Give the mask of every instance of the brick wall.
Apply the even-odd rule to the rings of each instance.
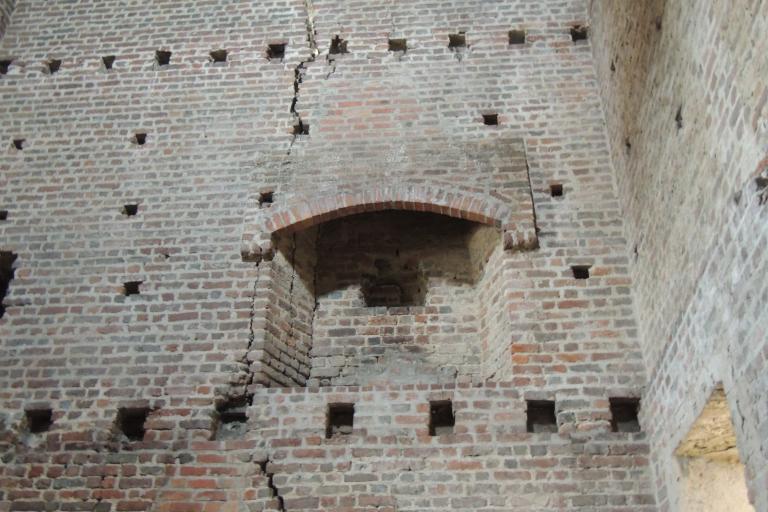
[[[717,383],[723,382],[734,419],[740,454],[746,465],[751,497],[757,510],[768,509],[766,374],[767,351],[765,325],[766,289],[764,248],[767,235],[764,189],[759,190],[757,178],[766,174],[767,86],[765,78],[768,64],[764,58],[767,4],[763,2],[591,2],[593,46],[619,188],[626,217],[627,237],[634,248],[631,269],[642,334],[641,342],[650,380],[642,418],[651,435],[660,508],[675,511],[679,500],[678,477],[681,470],[672,453],[685,436]]]
[[[2,0],[0,3],[0,38],[2,38],[8,25],[16,3],[16,0]]]
[[[370,510],[380,505],[395,510],[532,508],[543,509],[654,510],[644,434],[609,434],[608,396],[638,396],[645,381],[634,316],[627,246],[589,41],[572,42],[570,26],[587,21],[586,5],[580,0],[421,3],[340,5],[336,2],[162,2],[148,6],[109,0],[73,4],[21,1],[0,47],[0,58],[14,56],[8,75],[0,76],[0,94],[7,105],[0,128],[0,205],[9,215],[0,225],[1,249],[19,254],[0,329],[0,397],[3,426],[0,507],[21,509],[170,510],[276,510],[283,509]],[[329,401],[367,402],[368,389],[302,387],[312,365],[306,335],[315,283],[301,277],[317,264],[302,247],[331,219],[372,206],[442,213],[498,227],[502,234],[477,288],[486,310],[477,323],[486,384],[456,392],[458,440],[445,442],[424,435],[429,389],[386,386],[359,409],[361,425],[375,433],[335,447],[316,447]],[[241,440],[216,441],[217,406],[243,394],[252,398],[247,432]],[[525,399],[557,399],[559,434],[532,436],[523,432]],[[118,407],[150,409],[142,440],[128,443],[116,433]],[[54,423],[49,433],[29,434],[23,410],[52,408]],[[408,50],[401,56],[387,50],[389,36],[408,38]],[[517,27],[528,31],[528,43],[510,46],[507,33]],[[467,48],[448,49],[449,34],[466,31]],[[348,54],[328,55],[336,34],[347,40]],[[285,58],[267,58],[267,44],[287,43]],[[572,265],[591,265],[589,280],[574,279]],[[210,51],[228,49],[227,63],[211,63]],[[125,296],[123,283],[141,281],[140,294]],[[172,51],[168,67],[156,62],[156,50]],[[259,205],[259,195],[272,190],[272,206]],[[499,125],[484,125],[483,114],[498,114]],[[413,480],[398,465],[407,461],[416,467]],[[467,503],[465,494],[478,491],[485,501]],[[451,394],[454,384],[435,385],[434,392]],[[562,185],[564,194],[552,196],[551,185]],[[123,206],[135,204],[139,212],[131,217]],[[147,133],[146,144],[137,144],[136,133]],[[101,57],[117,57],[109,70]]]

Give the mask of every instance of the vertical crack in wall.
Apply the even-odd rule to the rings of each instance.
[[[307,37],[307,43],[311,54],[304,60],[300,61],[298,65],[294,68],[294,95],[291,102],[290,108],[290,112],[294,119],[293,131],[290,145],[287,153],[290,155],[293,146],[298,136],[305,133],[305,122],[298,111],[297,106],[300,94],[300,88],[303,81],[307,64],[314,61],[319,53],[317,47],[314,20],[315,12],[312,0],[306,0],[304,2],[307,15],[306,23]]]
[[[258,462],[262,472],[268,479],[267,484],[271,490],[274,498],[278,501],[278,511],[286,512],[285,504],[284,503],[284,499],[281,495],[279,490],[274,482],[274,473],[267,471],[268,465],[271,461],[270,458]]]
[[[540,230],[538,226],[536,207],[533,190],[533,186],[531,176],[530,166],[528,156],[528,152],[527,141],[524,140],[524,153],[526,169],[526,174],[528,179],[528,183],[531,202],[532,215],[534,227],[534,231],[538,241],[538,235]]]
[[[244,365],[247,377],[244,391],[248,405],[252,405],[253,394],[250,390],[254,380],[255,375],[251,368],[251,364],[249,357],[254,345],[256,337],[255,329],[256,305],[258,293],[258,287],[261,275],[261,261],[256,264],[255,270],[257,274],[254,283],[252,291],[250,316],[249,321],[249,338],[245,353],[240,362]]]

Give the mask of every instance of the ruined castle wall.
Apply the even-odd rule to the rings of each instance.
[[[768,9],[766,2],[659,2],[591,2],[591,18],[594,54],[629,241],[633,249],[631,269],[642,336],[641,342],[650,380],[642,416],[651,437],[660,507],[675,511],[680,499],[679,476],[681,469],[672,453],[691,427],[717,382],[724,384],[753,502],[757,510],[768,509],[768,435],[766,303],[767,290],[765,246],[768,239],[765,185],[757,180],[766,176],[768,94],[765,32]]]

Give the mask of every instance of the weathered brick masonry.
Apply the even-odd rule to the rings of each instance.
[[[669,429],[685,429],[702,407],[681,403],[696,387],[695,401],[707,399],[698,381],[679,385],[680,364],[691,364],[701,382],[725,381],[754,412],[739,428],[739,438],[757,451],[746,460],[756,504],[765,510],[765,383],[764,278],[729,283],[732,316],[752,319],[736,325],[723,315],[707,338],[741,332],[731,351],[737,378],[711,372],[703,362],[710,345],[685,342],[720,303],[692,281],[699,274],[720,285],[739,258],[750,259],[755,277],[765,274],[764,259],[738,248],[765,245],[765,207],[748,172],[717,174],[739,184],[716,206],[683,212],[674,239],[646,237],[633,256],[645,214],[665,228],[664,209],[652,200],[638,201],[623,154],[622,129],[650,114],[621,105],[641,95],[612,91],[603,56],[623,39],[610,19],[647,19],[647,11],[620,3],[551,0],[400,2],[314,0],[244,1],[0,0],[0,59],[9,65],[0,78],[3,110],[0,137],[0,249],[10,282],[0,329],[0,510],[53,510],[192,512],[280,510],[289,511],[559,510],[641,511],[674,510]],[[657,281],[675,270],[655,263],[670,242],[712,247],[701,259],[693,245],[675,263],[691,264],[680,287]],[[642,431],[613,431],[610,398],[641,398]],[[714,210],[729,212],[700,227],[707,241],[681,229]],[[728,226],[735,249],[716,237]],[[615,112],[640,112],[632,123]]]

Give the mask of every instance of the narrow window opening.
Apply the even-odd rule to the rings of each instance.
[[[247,430],[247,401],[245,397],[239,397],[228,401],[217,408],[218,418],[218,424],[215,437],[216,440],[222,440],[239,439],[243,437]]]
[[[129,441],[142,441],[146,433],[145,424],[150,412],[150,408],[122,408],[118,410],[117,424],[120,431]]]
[[[328,408],[326,430],[326,438],[330,439],[335,436],[348,435],[352,434],[353,430],[354,416],[354,404],[330,404]]]
[[[34,409],[25,411],[27,428],[30,433],[37,434],[43,433],[49,431],[52,425],[52,409]]]
[[[267,50],[267,58],[270,60],[274,60],[281,61],[285,58],[285,54],[287,45],[286,43],[276,43],[274,44],[269,44]]]
[[[456,49],[464,48],[467,46],[466,39],[466,32],[460,32],[458,33],[449,35],[449,43],[448,47],[455,50]]]
[[[14,278],[15,271],[14,264],[19,256],[15,253],[8,251],[0,251],[0,318],[4,317],[5,309],[3,301],[7,294],[11,282]]]
[[[170,64],[172,53],[171,51],[162,50],[158,50],[156,53],[155,59],[158,66],[166,66]]]
[[[293,135],[297,136],[304,135],[309,135],[309,124],[301,120],[297,120],[299,121],[294,125],[293,130]]]
[[[483,123],[488,126],[497,126],[499,123],[498,114],[494,113],[490,114],[484,114],[482,115],[483,119]]]
[[[6,221],[8,217],[8,211],[6,210],[0,210],[0,221]]]
[[[102,62],[104,66],[104,68],[108,70],[112,69],[116,58],[115,56],[105,56],[103,57],[102,58]]]
[[[338,34],[332,39],[329,54],[343,54],[348,53],[347,46],[347,41],[343,39]]]
[[[60,59],[50,59],[46,64],[49,74],[53,74],[57,73],[60,69],[62,62]]]
[[[626,154],[629,155],[631,152],[632,145],[630,140],[627,136],[627,138],[625,138],[624,142]]]
[[[682,129],[683,127],[682,105],[680,105],[676,113],[675,119],[676,125],[678,130]]]
[[[406,53],[407,49],[407,40],[403,38],[397,39],[388,39],[388,48],[390,52],[397,52]]]
[[[452,403],[449,399],[445,401],[436,401],[430,402],[430,413],[429,432],[430,436],[438,436],[454,433],[455,419]]]
[[[139,205],[135,203],[131,204],[127,204],[123,206],[122,211],[124,215],[129,217],[137,215],[139,207]]]
[[[147,137],[147,133],[136,133],[133,139],[133,143],[137,145],[142,146],[146,144]]]
[[[140,286],[144,283],[141,281],[132,281],[123,283],[123,295],[127,296],[138,295],[140,294]]]
[[[640,432],[640,427],[638,416],[638,412],[641,401],[637,398],[609,398],[611,417],[611,428],[613,432]]]
[[[575,265],[571,267],[574,279],[587,279],[590,277],[590,273],[591,265]]]
[[[575,42],[584,41],[588,39],[588,27],[583,25],[577,25],[570,28],[570,33],[572,41]]]
[[[259,207],[269,207],[273,203],[274,199],[274,191],[270,190],[259,192]]]
[[[8,72],[11,65],[13,61],[11,60],[0,60],[0,75],[6,75]]]
[[[532,433],[549,432],[556,433],[558,429],[555,410],[555,401],[533,400],[527,400],[527,431]]]
[[[13,141],[13,145],[15,149],[20,151],[24,149],[25,144],[26,140],[24,139],[16,139],[14,140]]]
[[[509,45],[522,45],[526,44],[526,30],[511,30],[508,35],[509,39]]]
[[[210,52],[210,58],[213,63],[223,63],[227,61],[228,57],[228,51],[224,49],[215,50]]]
[[[550,187],[550,191],[551,197],[563,197],[564,195],[564,189],[562,184],[551,184]]]

